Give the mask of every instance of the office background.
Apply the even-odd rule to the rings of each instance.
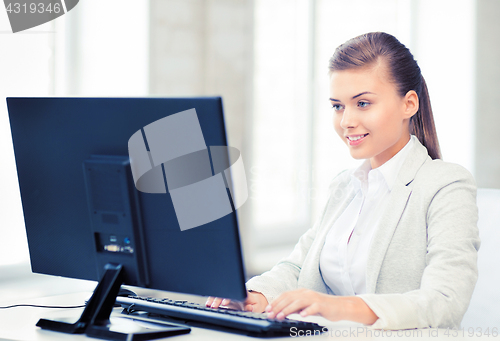
[[[357,165],[333,130],[328,95],[327,63],[336,46],[350,38],[369,31],[384,31],[393,34],[409,47],[418,61],[428,85],[444,160],[461,164],[474,174],[479,187],[500,188],[500,120],[497,105],[500,101],[500,23],[497,18],[500,13],[500,0],[358,0],[352,1],[330,0],[82,0],[75,9],[54,21],[24,32],[11,34],[6,12],[0,11],[0,97],[17,96],[189,96],[221,95],[224,102],[230,145],[240,148],[246,167],[250,198],[240,211],[241,230],[248,274],[256,274],[266,269],[291,250],[299,235],[311,226],[326,200],[326,191],[330,179],[343,169]],[[0,151],[2,188],[0,198],[0,264],[4,280],[18,269],[28,269],[29,259],[6,106],[4,101],[0,108]]]

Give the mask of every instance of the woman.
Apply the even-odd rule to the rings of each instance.
[[[480,244],[477,227],[476,186],[471,174],[460,165],[442,162],[426,85],[419,68],[410,51],[394,37],[377,31],[354,38],[339,46],[330,60],[330,90],[334,127],[354,158],[366,160],[358,169],[344,171],[335,177],[330,186],[330,198],[318,222],[301,237],[293,252],[269,271],[247,281],[248,296],[245,309],[258,312],[267,311],[268,317],[281,319],[292,313],[299,313],[303,316],[320,315],[331,320],[350,320],[385,329],[398,329],[432,327],[458,328],[469,303],[477,278],[477,251]],[[221,303],[221,299],[208,298],[207,304],[217,308]]]

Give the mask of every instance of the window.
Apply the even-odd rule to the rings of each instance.
[[[0,215],[2,219],[0,226],[0,265],[28,262],[28,253],[21,202],[8,116],[5,98],[17,96],[49,96],[53,94],[54,82],[53,71],[53,23],[48,23],[26,32],[12,33],[6,12],[0,9],[0,43],[3,51],[0,55],[0,96],[1,100],[0,111],[0,158],[2,165],[0,172],[2,182],[0,200]]]
[[[0,226],[0,265],[27,263],[29,258],[23,216],[6,104],[5,97],[68,96],[146,96],[148,91],[148,62],[149,10],[148,1],[86,0],[79,3],[73,10],[51,22],[26,31],[12,34],[6,11],[0,10],[0,42],[2,49],[0,56],[0,97],[3,104],[0,107],[0,148],[2,191],[0,198],[0,215],[2,219]]]
[[[302,0],[284,0],[274,1],[258,0],[255,4],[254,114],[253,118],[252,165],[247,176],[249,184],[249,194],[253,210],[252,214],[255,233],[261,236],[261,240],[273,243],[289,243],[295,241],[309,222],[310,188],[311,165],[310,158],[310,128],[312,113],[310,95],[311,84],[310,75],[311,67],[309,9],[309,2]]]

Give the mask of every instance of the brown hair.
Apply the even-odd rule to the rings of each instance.
[[[441,154],[433,117],[430,100],[426,84],[418,65],[410,51],[392,35],[382,32],[374,32],[361,35],[351,39],[337,47],[329,62],[330,72],[370,66],[378,62],[382,57],[389,69],[391,81],[395,84],[400,95],[404,97],[408,91],[413,90],[417,93],[419,100],[419,108],[416,114],[410,118],[410,133],[415,135],[427,149],[429,156],[433,159],[441,159]]]

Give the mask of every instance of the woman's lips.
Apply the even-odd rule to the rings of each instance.
[[[350,146],[355,146],[360,144],[368,135],[368,132],[367,134],[355,135],[348,135],[347,138],[348,142]]]

